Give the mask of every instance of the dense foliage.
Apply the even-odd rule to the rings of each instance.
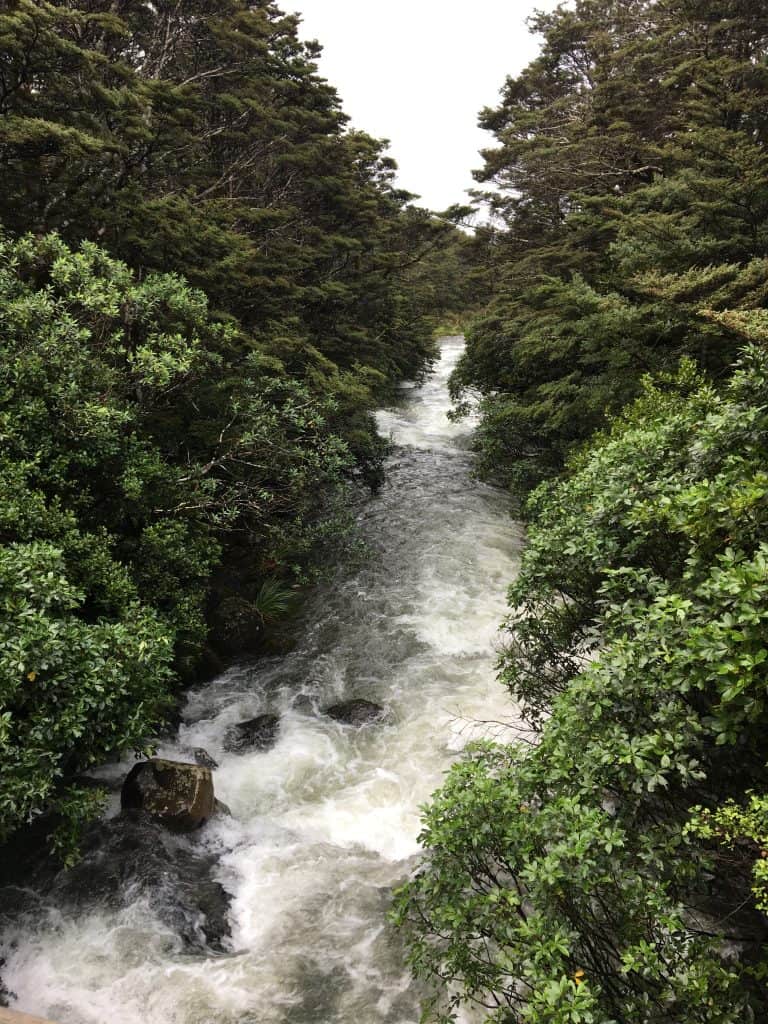
[[[768,723],[768,358],[764,349],[748,349],[732,383],[722,396],[686,366],[675,384],[647,385],[641,398],[571,464],[569,478],[535,492],[530,542],[512,591],[502,678],[541,734],[538,745],[481,746],[456,767],[428,810],[423,837],[427,861],[400,898],[399,916],[410,932],[412,962],[417,972],[436,983],[435,1018],[448,1020],[456,1003],[474,1000],[489,1009],[488,1020],[549,1022],[739,1022],[764,1018],[767,921],[754,907],[765,908],[765,797],[743,798],[744,789],[764,790],[768,777],[764,739]]]
[[[380,483],[383,448],[369,411],[397,378],[422,375],[432,359],[435,319],[457,305],[466,238],[454,224],[463,211],[439,217],[417,207],[394,184],[395,165],[378,141],[350,129],[334,89],[317,74],[318,44],[300,41],[297,20],[266,0],[195,0],[191,3],[96,0],[12,0],[0,9],[0,587],[3,605],[0,655],[0,841],[36,817],[55,811],[66,839],[94,798],[76,785],[78,774],[105,756],[142,745],[164,716],[182,682],[259,639],[266,623],[289,612],[296,585],[309,578],[328,544],[343,535],[350,486]]]
[[[582,0],[533,20],[544,39],[541,56],[506,86],[500,107],[482,115],[499,140],[480,177],[501,187],[491,200],[498,221],[468,238],[454,227],[467,210],[431,215],[394,187],[394,165],[377,141],[348,128],[334,90],[316,74],[317,45],[300,42],[297,20],[266,1],[11,0],[0,14],[0,843],[40,815],[59,825],[53,840],[65,857],[97,799],[77,778],[100,759],[144,744],[200,664],[254,642],[343,532],[351,488],[380,482],[382,450],[369,410],[398,376],[420,376],[430,364],[435,321],[494,298],[474,326],[452,385],[460,410],[479,400],[481,468],[531,493],[529,545],[511,595],[500,675],[531,727],[526,742],[473,746],[426,810],[423,863],[396,903],[415,971],[433,991],[428,1014],[447,1022],[468,1002],[501,1024],[736,1024],[767,1019],[768,783],[764,737],[768,726],[768,163],[768,15],[749,0]]]
[[[488,230],[487,277],[496,294],[475,325],[452,383],[459,413],[478,403],[480,469],[528,498],[529,544],[511,594],[500,672],[530,731],[517,744],[479,744],[456,766],[425,812],[422,865],[398,897],[395,916],[406,932],[413,969],[432,990],[425,1017],[448,1022],[469,1002],[498,1024],[734,1024],[768,1019],[768,860],[768,756],[768,252],[768,18],[763,7],[740,0],[579,0],[533,20],[544,39],[541,56],[506,85],[501,106],[481,116],[499,139],[480,177],[500,187],[491,199],[499,221]]]
[[[448,230],[425,211],[404,208],[405,195],[392,187],[394,165],[378,142],[359,132],[349,132],[335,91],[316,74],[317,45],[299,41],[296,16],[286,16],[267,0],[197,0],[186,4],[129,2],[56,3],[16,0],[0,18],[0,168],[3,182],[2,221],[13,233],[59,231],[67,241],[94,240],[135,268],[177,272],[205,291],[215,310],[224,310],[299,364],[308,344],[346,368],[361,362],[389,373],[417,373],[429,351],[418,291],[401,287],[404,267]]]
[[[46,802],[55,780],[80,771],[112,751],[139,744],[169,702],[171,670],[191,671],[206,637],[206,616],[214,594],[230,628],[249,611],[247,576],[236,574],[237,588],[211,585],[213,569],[242,558],[257,581],[302,560],[328,521],[319,515],[317,493],[329,493],[354,467],[349,445],[333,431],[340,399],[331,391],[317,396],[234,329],[211,318],[205,296],[174,275],[149,275],[142,280],[90,242],[74,253],[57,236],[0,243],[0,525],[3,601],[2,681],[3,737],[0,835]],[[250,593],[250,629],[258,625],[258,590]],[[338,374],[337,390],[358,388]],[[231,351],[241,352],[233,368]]]
[[[523,489],[560,470],[567,454],[637,394],[641,377],[648,372],[671,372],[682,356],[690,356],[715,379],[728,370],[741,342],[730,321],[712,313],[765,306],[768,247],[768,104],[768,11],[748,0],[694,3],[682,0],[578,0],[571,7],[534,18],[533,27],[545,37],[541,55],[516,78],[507,80],[500,107],[483,112],[482,123],[497,135],[499,146],[488,151],[480,179],[499,187],[490,197],[499,222],[493,249],[495,300],[470,333],[468,349],[454,378],[454,395],[464,403],[479,397],[482,420],[478,441],[484,471]]]

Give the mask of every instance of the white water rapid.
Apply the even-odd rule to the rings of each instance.
[[[461,351],[462,338],[444,338],[440,363],[423,388],[404,389],[401,404],[379,414],[379,428],[396,442],[383,490],[364,505],[359,526],[372,552],[361,567],[318,589],[303,619],[294,651],[239,666],[191,694],[176,744],[161,747],[162,755],[185,759],[184,748],[202,746],[221,764],[215,775],[216,793],[233,811],[182,843],[201,844],[216,857],[216,877],[231,894],[230,936],[223,951],[189,948],[144,894],[125,893],[118,907],[96,901],[73,908],[49,900],[26,926],[9,929],[0,945],[1,973],[19,1009],[65,1024],[417,1024],[419,996],[405,968],[399,939],[386,918],[392,888],[408,876],[418,851],[419,811],[461,748],[474,737],[500,734],[502,722],[515,726],[515,709],[494,677],[495,637],[522,542],[504,494],[472,479],[471,424],[449,422],[446,381]],[[221,744],[227,725],[269,711],[281,714],[279,741],[271,750],[238,755],[225,753]],[[388,720],[353,730],[319,713],[321,707],[354,696],[386,705]]]

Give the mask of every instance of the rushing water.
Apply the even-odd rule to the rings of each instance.
[[[216,794],[232,808],[232,818],[217,819],[186,843],[202,843],[218,857],[217,877],[231,894],[231,935],[226,952],[188,949],[145,895],[112,910],[97,901],[78,910],[48,905],[22,933],[5,937],[3,979],[18,998],[17,1008],[68,1024],[387,1024],[416,1024],[419,997],[403,966],[402,949],[386,918],[391,889],[409,874],[418,851],[419,811],[460,749],[471,739],[515,727],[515,711],[493,677],[495,631],[504,611],[505,588],[516,570],[521,538],[503,494],[472,479],[472,457],[466,448],[472,424],[449,422],[446,383],[464,342],[448,337],[437,370],[421,389],[404,389],[402,403],[379,414],[379,428],[395,440],[386,486],[361,511],[361,530],[372,551],[363,567],[318,590],[303,620],[299,643],[290,654],[239,666],[191,694],[177,744],[162,747],[161,754],[184,758],[184,747],[204,746],[221,764],[215,775]],[[222,751],[226,726],[265,711],[283,716],[278,744],[267,752],[236,755]],[[367,698],[387,706],[388,721],[354,730],[318,713],[327,703],[351,697]]]

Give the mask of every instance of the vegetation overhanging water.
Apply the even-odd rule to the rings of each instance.
[[[514,574],[521,543],[505,494],[472,478],[471,423],[449,423],[446,383],[464,342],[458,337],[443,339],[439,367],[422,388],[404,388],[399,405],[378,414],[380,430],[394,439],[385,488],[362,509],[359,526],[370,552],[362,566],[319,588],[303,617],[295,649],[290,654],[239,665],[190,695],[177,742],[160,747],[160,755],[184,759],[193,747],[204,747],[221,765],[214,775],[216,791],[233,812],[190,839],[178,839],[216,854],[216,875],[231,894],[231,936],[223,953],[193,952],[153,910],[153,899],[179,900],[175,892],[123,891],[114,910],[103,906],[102,894],[81,893],[78,904],[47,902],[4,939],[4,978],[24,1009],[66,1024],[140,1024],[181,1024],[271,1022],[412,1024],[418,1017],[418,990],[405,971],[401,943],[386,919],[392,887],[406,878],[418,849],[419,811],[460,749],[472,738],[515,736],[516,710],[494,678],[494,638],[503,612],[506,583]],[[279,712],[282,732],[274,749],[263,753],[227,754],[222,745],[227,726],[265,711]],[[388,720],[356,729],[336,723],[320,712],[335,700],[351,697],[373,700],[387,708]],[[99,773],[121,779],[126,764]]]

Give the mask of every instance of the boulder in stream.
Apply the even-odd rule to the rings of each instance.
[[[121,792],[121,805],[123,809],[144,812],[171,830],[177,832],[190,832],[204,824],[214,811],[214,793],[211,770],[203,766],[157,758],[135,764],[124,781]]]
[[[272,714],[262,714],[254,718],[231,725],[226,731],[223,742],[224,749],[229,752],[238,753],[249,751],[264,751],[273,746],[276,742],[280,727],[280,721],[279,716]]]
[[[323,713],[341,723],[354,726],[361,726],[379,720],[385,716],[386,712],[385,708],[378,704],[364,699],[350,699],[325,708]]]
[[[159,822],[133,811],[128,811],[119,817],[99,823],[90,830],[85,840],[82,859],[73,868],[58,872],[47,895],[60,904],[78,911],[127,905],[142,897],[147,899],[155,915],[178,934],[187,949],[211,948],[221,949],[229,932],[230,897],[216,876],[218,866],[216,856],[202,846],[195,838],[172,834]]]
[[[140,906],[145,902],[153,915],[177,935],[187,951],[224,950],[229,934],[230,895],[218,880],[218,856],[206,846],[199,831],[186,835],[172,833],[159,822],[142,812],[127,810],[114,818],[96,822],[85,831],[81,846],[81,859],[70,869],[63,869],[44,846],[36,858],[20,862],[16,881],[0,889],[0,926],[16,933],[33,932],[52,906],[61,907],[68,919],[76,919],[81,915],[116,910],[144,913]]]

